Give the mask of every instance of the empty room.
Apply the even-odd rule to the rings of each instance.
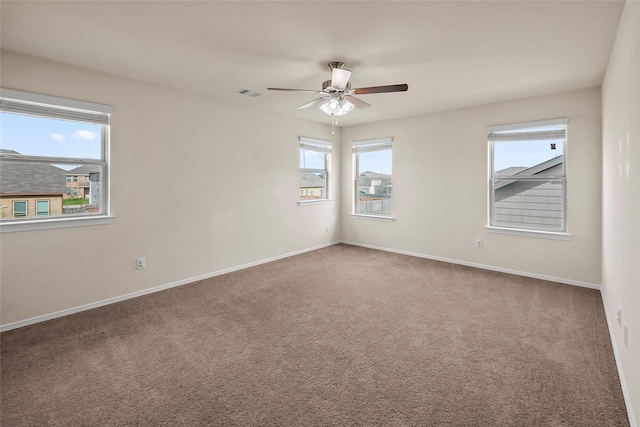
[[[637,426],[640,421],[640,2],[633,0],[584,1],[0,1],[0,425],[7,426],[219,425],[224,426]]]

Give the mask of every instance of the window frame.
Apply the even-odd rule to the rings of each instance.
[[[36,202],[36,217],[47,216],[51,215],[50,214],[50,200],[41,199],[37,199]],[[46,214],[42,214],[40,213],[45,211],[41,211],[39,207],[40,203],[44,203],[42,202],[46,203],[47,208],[46,210]]]
[[[303,206],[328,203],[332,202],[331,197],[332,193],[330,181],[331,176],[332,142],[330,141],[304,137],[299,137],[299,162],[303,150],[307,150],[322,153],[324,153],[324,169],[310,168],[304,168],[299,164],[298,183],[299,181],[298,205]],[[313,194],[313,190],[303,189],[300,185],[301,173],[311,173],[313,174],[320,173],[324,174],[324,187],[320,193],[320,197],[308,199],[301,196]]]
[[[391,150],[391,161],[392,165],[391,178],[391,182],[393,186],[393,137],[382,138],[369,140],[356,141],[352,142],[351,153],[352,151],[352,175],[351,186],[352,201],[351,214],[352,218],[391,222],[395,221],[393,205],[393,190],[391,194],[391,208],[389,214],[384,214],[362,213],[357,211],[357,206],[359,202],[358,183],[358,177],[360,161],[359,154],[377,151]]]
[[[569,239],[567,215],[568,209],[567,186],[567,155],[569,122],[568,118],[551,119],[494,126],[487,127],[488,155],[488,188],[487,231],[494,233],[565,240]],[[495,216],[495,186],[496,180],[504,180],[522,182],[551,181],[562,181],[562,224],[560,230],[548,230],[532,227],[506,227],[502,225],[496,225]],[[564,135],[562,147],[562,175],[545,173],[528,176],[515,174],[495,174],[495,134],[506,134],[510,131],[522,129],[524,134],[534,134],[534,131],[525,132],[528,129],[564,125]]]
[[[29,204],[27,200],[14,200],[12,206],[12,217],[14,218],[18,218],[27,217]],[[24,204],[24,211],[19,211],[24,214],[19,215],[16,215],[17,210],[16,209],[16,204]]]
[[[10,155],[4,156],[7,160],[16,161],[25,161],[52,164],[69,165],[86,165],[99,166],[101,175],[101,188],[100,199],[101,212],[96,214],[73,214],[26,217],[18,219],[9,219],[0,221],[0,233],[16,232],[93,225],[109,224],[114,220],[110,213],[109,174],[110,131],[112,107],[107,105],[3,88],[0,88],[0,112],[46,118],[98,124],[101,129],[101,140],[100,159],[92,159],[44,156],[22,155],[18,158]]]

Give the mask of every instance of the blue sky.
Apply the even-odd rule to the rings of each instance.
[[[6,113],[2,112],[0,116],[0,148],[13,150],[26,155],[95,159],[101,159],[101,126],[92,124]]]
[[[358,169],[358,174],[368,171],[391,175],[392,173],[392,150],[383,150],[381,151],[365,152],[359,154]]]
[[[325,155],[324,153],[307,150],[300,150],[300,168],[315,169],[324,169],[324,159]]]
[[[494,142],[494,171],[498,171],[510,167],[531,167],[563,154],[563,140],[558,140],[554,141],[548,140],[542,140],[538,141]],[[556,143],[556,150],[551,150],[551,143]]]

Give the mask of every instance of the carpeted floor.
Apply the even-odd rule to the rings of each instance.
[[[3,333],[1,339],[1,425],[6,426],[252,425],[310,426],[315,425],[460,426],[626,426],[628,422],[599,291],[345,245],[337,245],[173,289]]]

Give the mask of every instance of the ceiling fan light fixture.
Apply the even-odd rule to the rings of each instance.
[[[346,114],[352,111],[354,107],[354,104],[353,104],[349,101],[343,98],[342,98],[340,102],[342,110],[344,111],[344,114]]]
[[[353,110],[354,105],[347,100],[341,97],[335,96],[331,96],[328,100],[318,107],[322,110],[322,111],[331,116],[335,116],[337,117],[345,115]]]
[[[340,89],[344,89],[347,85],[352,71],[342,68],[332,68],[332,77],[331,84],[333,88]]]

